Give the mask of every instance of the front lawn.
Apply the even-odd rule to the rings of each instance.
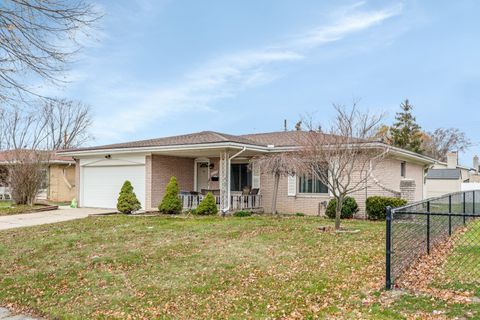
[[[93,217],[62,223],[0,232],[0,304],[22,308],[53,318],[83,319],[88,318],[181,318],[185,319],[224,318],[336,318],[402,319],[433,308],[427,297],[404,295],[387,305],[383,302],[384,250],[384,223],[378,222],[349,221],[344,225],[361,232],[337,234],[320,232],[317,227],[332,224],[331,220],[325,220],[314,217],[261,217],[235,218],[203,217],[138,217],[118,216]],[[450,315],[478,312],[472,306],[463,304],[450,310],[448,305],[437,300],[435,308]]]
[[[35,209],[39,207],[40,206],[34,205],[36,206],[21,205],[17,205],[10,201],[0,201],[0,216],[11,215],[26,213],[29,213],[35,210]]]

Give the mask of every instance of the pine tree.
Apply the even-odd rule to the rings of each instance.
[[[217,207],[215,198],[212,193],[209,192],[201,202],[198,206],[196,210],[196,214],[201,215],[214,215],[218,213],[218,209]]]
[[[392,141],[392,145],[408,150],[418,153],[423,153],[422,145],[423,141],[422,135],[421,128],[416,122],[416,118],[412,114],[413,106],[409,102],[407,98],[400,106],[402,111],[397,113],[395,119],[396,121],[390,129],[391,137]]]
[[[180,214],[182,210],[182,204],[178,194],[179,194],[179,188],[176,177],[172,176],[169,182],[166,187],[166,191],[161,203],[160,203],[158,208],[161,213],[168,214]]]
[[[128,180],[124,182],[124,183],[121,189],[117,202],[117,210],[122,213],[126,214],[130,214],[141,209],[141,205],[134,192],[133,193],[134,188]]]

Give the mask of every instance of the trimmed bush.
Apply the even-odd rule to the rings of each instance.
[[[386,219],[386,206],[390,206],[394,208],[403,206],[407,204],[406,200],[398,198],[378,196],[372,196],[367,198],[366,203],[366,212],[369,220],[382,220]]]
[[[247,217],[252,215],[252,213],[248,211],[242,210],[240,211],[236,211],[238,212],[233,213],[233,216],[238,217]]]
[[[200,203],[196,209],[196,214],[201,215],[214,215],[218,213],[218,209],[217,207],[215,198],[212,193],[209,192],[205,197]]]
[[[141,209],[141,205],[134,192],[133,191],[134,189],[130,181],[126,180],[124,183],[119,194],[117,202],[117,210],[122,213],[126,214],[130,214]]]
[[[359,210],[358,205],[356,201],[353,197],[345,197],[341,211],[341,219],[351,219]],[[328,204],[326,211],[326,214],[328,218],[334,219],[336,215],[336,199],[331,199]]]
[[[180,214],[182,211],[182,205],[181,201],[179,197],[179,188],[176,177],[172,176],[169,182],[166,187],[166,191],[161,203],[158,208],[161,213],[166,214]]]

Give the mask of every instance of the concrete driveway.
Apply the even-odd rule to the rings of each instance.
[[[58,210],[47,211],[34,213],[5,216],[0,216],[0,230],[39,225],[84,218],[89,215],[110,213],[115,211],[111,209],[81,208],[59,207]]]

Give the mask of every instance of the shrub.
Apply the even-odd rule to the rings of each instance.
[[[218,213],[218,209],[216,203],[215,197],[209,191],[205,197],[200,203],[196,209],[196,214],[201,215],[214,215]]]
[[[117,210],[122,213],[126,214],[130,214],[141,209],[141,205],[134,192],[133,191],[134,189],[130,181],[126,180],[121,189],[117,202]]]
[[[369,220],[384,220],[386,217],[386,206],[390,206],[394,208],[406,205],[407,201],[403,199],[390,197],[376,196],[372,196],[367,198],[366,203],[366,212]]]
[[[169,182],[166,187],[166,191],[161,203],[158,208],[161,213],[168,214],[180,214],[182,211],[182,204],[180,199],[178,195],[179,191],[178,184],[176,178],[172,176]]]
[[[301,217],[306,215],[305,214],[301,212],[297,212],[296,211],[295,216]]]
[[[359,210],[356,200],[352,197],[345,197],[342,208],[341,209],[341,219],[348,219],[353,218],[354,214],[356,214]],[[328,204],[326,211],[326,214],[328,218],[334,219],[336,215],[336,199],[331,199]]]
[[[233,213],[233,216],[238,217],[247,217],[252,215],[252,213],[248,211],[242,210],[240,211],[236,211],[238,212]]]

